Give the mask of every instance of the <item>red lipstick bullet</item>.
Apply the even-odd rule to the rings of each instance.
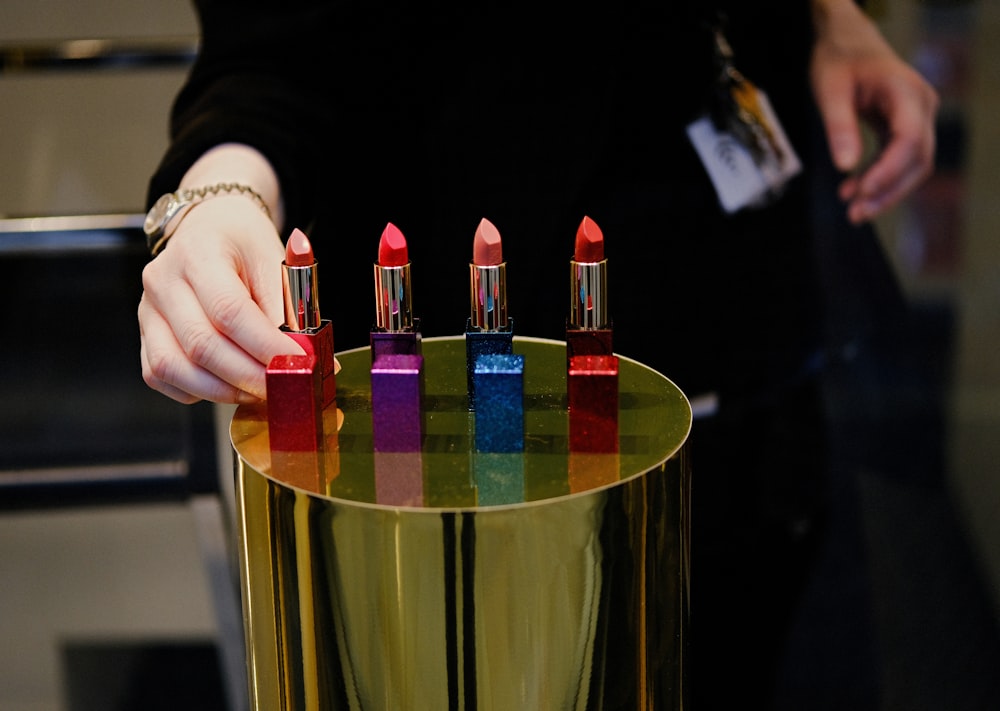
[[[375,306],[375,323],[370,333],[371,356],[373,361],[380,355],[418,355],[420,348],[419,319],[413,317],[410,274],[411,270],[407,242],[402,232],[391,222],[386,225],[380,239],[377,261],[374,266]]]
[[[570,306],[566,332],[567,358],[585,355],[602,355],[609,356],[613,354],[612,325],[608,310],[608,283],[604,236],[599,226],[589,217],[585,216],[578,227],[575,242],[574,254],[570,262]]]

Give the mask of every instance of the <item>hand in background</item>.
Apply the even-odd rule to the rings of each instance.
[[[935,119],[940,99],[935,90],[917,71],[899,57],[875,25],[852,0],[812,0],[816,39],[811,64],[812,88],[824,123],[833,161],[838,169],[851,173],[839,186],[838,195],[847,205],[849,221],[857,224],[874,218],[898,204],[932,173],[934,165]],[[868,122],[880,141],[879,151],[870,164],[861,169],[862,149],[861,121]]]
[[[280,268],[285,250],[275,226],[255,202],[242,195],[220,195],[196,204],[183,217],[161,253],[147,264],[142,274],[144,291],[138,309],[141,343],[140,356],[144,381],[152,388],[180,402],[191,403],[204,399],[219,402],[246,402],[265,398],[265,368],[275,354],[303,354],[301,347],[277,328],[284,320]],[[219,183],[213,176],[221,175],[245,177],[273,205],[278,205],[276,180],[263,159],[245,147],[223,146],[205,155],[184,177],[185,186]]]

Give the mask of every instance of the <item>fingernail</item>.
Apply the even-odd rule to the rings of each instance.
[[[262,401],[262,399],[251,393],[244,391],[239,391],[237,395],[237,404],[254,404],[258,403]]]

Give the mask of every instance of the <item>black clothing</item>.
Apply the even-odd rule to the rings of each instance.
[[[691,394],[717,388],[754,388],[803,361],[819,341],[818,302],[802,180],[776,209],[726,218],[720,214],[711,186],[684,133],[684,126],[703,110],[713,77],[712,43],[702,5],[574,8],[570,14],[548,18],[516,6],[479,9],[434,4],[417,8],[312,2],[264,3],[199,2],[204,29],[203,51],[174,109],[171,147],[151,184],[150,199],[175,188],[183,172],[204,150],[222,141],[242,141],[262,149],[280,174],[288,216],[283,235],[300,226],[311,237],[321,262],[324,314],[335,322],[337,348],[365,345],[373,317],[370,269],[385,222],[393,221],[408,238],[413,266],[414,307],[426,336],[461,333],[467,314],[467,269],[475,227],[482,216],[491,219],[503,237],[508,270],[509,311],[519,334],[560,338],[569,303],[565,276],[576,227],[587,214],[605,231],[611,273],[610,298],[618,351],[660,369]],[[730,9],[730,39],[743,72],[767,90],[795,141],[801,138],[806,91],[807,15],[774,2]],[[662,350],[657,333],[665,330],[672,346]]]
[[[810,203],[817,177],[816,160],[825,161],[808,88],[809,2],[576,3],[564,14],[523,4],[232,2],[198,1],[204,48],[172,112],[170,147],[150,184],[149,201],[175,188],[184,172],[205,150],[221,142],[243,142],[261,149],[279,173],[288,215],[283,235],[300,226],[309,236],[320,260],[324,317],[332,319],[337,350],[366,345],[374,318],[372,271],[381,231],[389,220],[403,230],[410,248],[414,308],[425,336],[460,334],[468,314],[468,269],[475,227],[483,216],[498,226],[507,263],[509,306],[516,334],[562,338],[569,304],[567,271],[577,225],[588,214],[606,234],[615,350],[663,372],[691,396],[714,390],[722,397],[720,417],[693,426],[693,614],[695,702],[711,708],[704,692],[741,690],[750,707],[761,708],[798,584],[775,583],[785,594],[745,584],[754,552],[762,570],[782,571],[798,582],[807,572],[810,546],[800,533],[816,530],[822,512],[824,456],[821,406],[808,366],[822,345],[824,320]],[[705,110],[714,75],[712,40],[705,21],[724,8],[738,69],[767,93],[805,167],[776,205],[725,216],[683,128]],[[752,656],[756,665],[734,663],[741,654]]]

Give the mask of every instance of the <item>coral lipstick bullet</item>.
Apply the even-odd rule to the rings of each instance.
[[[285,260],[282,265],[282,277],[285,317],[285,324],[281,327],[307,352],[316,356],[322,384],[322,407],[326,407],[335,400],[335,362],[332,323],[321,318],[318,283],[318,267],[311,244],[305,234],[300,229],[294,229],[286,244]]]

